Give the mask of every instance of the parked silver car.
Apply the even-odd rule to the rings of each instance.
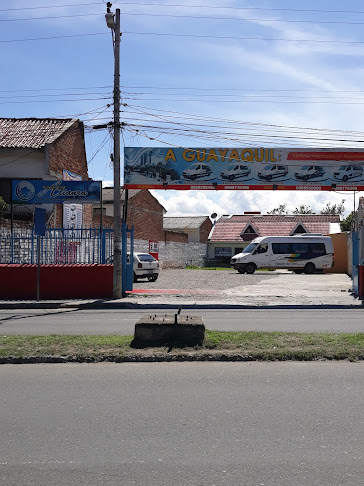
[[[133,252],[133,282],[137,282],[140,278],[146,278],[150,281],[156,281],[159,275],[160,270],[159,263],[153,256],[147,253]],[[113,256],[110,256],[106,261],[107,264],[113,263]],[[127,256],[127,263],[131,262],[130,261],[130,254],[128,251]]]

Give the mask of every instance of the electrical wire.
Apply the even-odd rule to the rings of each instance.
[[[219,39],[242,40],[265,41],[290,42],[299,42],[304,43],[308,42],[317,43],[347,44],[351,45],[358,44],[364,44],[364,41],[354,41],[334,40],[312,39],[300,39],[278,38],[252,37],[228,36],[221,36],[202,34],[188,34],[168,33],[146,32],[124,31],[125,34],[138,35],[163,36],[182,38],[206,38]]]

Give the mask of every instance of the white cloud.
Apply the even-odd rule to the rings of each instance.
[[[340,204],[344,199],[345,212],[344,216],[347,216],[354,208],[354,197],[353,193],[344,193],[309,191],[218,191],[208,191],[204,192],[194,191],[154,191],[153,189],[152,193],[164,207],[167,211],[167,216],[185,216],[210,215],[215,211],[218,215],[227,214],[242,214],[246,211],[260,211],[263,215],[282,204],[286,204],[289,212],[302,205],[308,206],[318,214],[325,207],[328,202],[332,204]],[[359,199],[360,193],[356,193],[355,197],[356,207]]]

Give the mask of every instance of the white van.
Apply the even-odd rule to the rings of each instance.
[[[194,163],[187,169],[183,171],[183,174],[182,174],[185,179],[189,179],[194,180],[197,178],[209,176],[212,172],[212,168],[208,164],[202,163]]]
[[[360,165],[342,165],[338,170],[334,172],[334,175],[335,179],[341,180],[345,182],[349,179],[357,177],[362,177],[363,175],[363,167]]]
[[[281,268],[291,269],[296,273],[302,273],[311,274],[316,270],[333,267],[333,246],[332,239],[328,236],[317,235],[307,233],[293,236],[279,236],[259,237],[255,239],[245,248],[243,252],[236,255],[230,261],[231,266],[240,273],[244,273],[253,274],[257,268]]]
[[[259,172],[258,173],[258,177],[261,179],[271,180],[272,178],[276,178],[280,177],[285,176],[288,174],[288,167],[284,165],[273,165],[271,164],[266,166]]]
[[[249,176],[251,172],[251,170],[249,166],[238,163],[229,165],[225,170],[223,170],[220,174],[222,179],[226,179],[233,180],[236,178]]]
[[[322,177],[325,173],[325,172],[322,166],[310,165],[305,165],[307,166],[302,166],[301,169],[296,172],[295,173],[295,177],[298,179],[306,180],[315,178],[320,177]]]

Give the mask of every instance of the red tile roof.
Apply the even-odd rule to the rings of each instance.
[[[243,241],[240,234],[250,221],[258,231],[260,236],[288,236],[292,232],[300,222],[309,233],[320,233],[326,235],[330,233],[330,223],[340,223],[340,215],[261,215],[257,216],[247,215],[234,215],[230,217],[224,216],[217,221],[213,229],[210,241]]]
[[[0,118],[0,148],[27,148],[38,149],[43,147],[46,143],[50,143],[72,125],[77,120],[67,119],[56,119],[46,118],[42,119],[34,118],[26,118],[22,119],[12,118]]]

